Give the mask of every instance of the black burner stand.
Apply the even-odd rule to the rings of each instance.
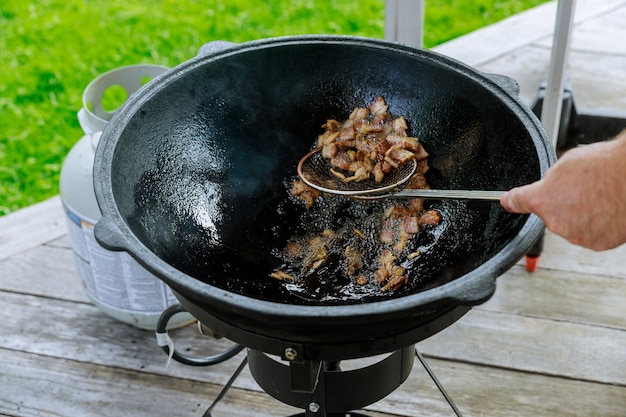
[[[368,366],[354,370],[342,371],[338,361],[293,361],[286,364],[274,359],[261,351],[249,350],[248,356],[250,372],[262,389],[268,394],[282,402],[305,410],[305,412],[290,417],[367,417],[367,416],[349,411],[359,409],[378,401],[392,392],[402,384],[410,374],[414,362],[415,352],[414,344],[394,352],[380,361]]]

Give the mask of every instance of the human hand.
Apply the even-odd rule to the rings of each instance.
[[[528,185],[512,189],[503,195],[500,202],[506,210],[515,213],[534,213],[542,219],[549,230],[575,244],[599,251],[614,248],[626,242],[626,130],[613,140],[579,147],[566,152],[547,172],[543,179]]]

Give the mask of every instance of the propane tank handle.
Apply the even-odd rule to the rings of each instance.
[[[106,92],[110,87],[119,86],[125,90],[127,97],[129,97],[143,87],[146,80],[154,78],[168,70],[168,67],[158,65],[146,64],[137,64],[118,68],[104,73],[88,84],[83,93],[82,100],[83,106],[78,112],[78,121],[83,131],[88,135],[102,131],[117,110],[109,111],[104,108],[102,104],[102,100]]]
[[[77,114],[78,121],[81,128],[86,135],[91,135],[97,132],[102,130],[106,124],[106,122],[101,127],[98,122],[93,119],[85,108],[81,108]]]

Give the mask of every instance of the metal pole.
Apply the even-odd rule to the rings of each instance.
[[[562,108],[563,95],[567,73],[567,67],[570,41],[576,0],[559,0],[558,4],[555,29],[550,64],[548,72],[548,78],[546,92],[542,106],[541,121],[556,149],[557,144]]]
[[[421,48],[423,44],[424,0],[386,0],[385,5],[385,39],[402,43],[416,47]]]

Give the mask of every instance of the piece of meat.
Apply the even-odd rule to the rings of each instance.
[[[393,120],[392,124],[393,132],[394,133],[401,136],[406,136],[406,131],[408,128],[405,118],[401,116]]]
[[[338,148],[336,144],[334,143],[329,143],[322,146],[322,156],[327,159],[331,159],[335,157],[336,156],[338,152]]]
[[[340,151],[336,153],[336,154],[330,161],[331,165],[337,168],[348,171],[350,167],[351,162],[352,162],[348,154],[344,151]]]
[[[388,110],[388,107],[385,101],[382,97],[383,96],[378,96],[375,100],[370,106],[369,108],[372,113],[376,116],[385,116]]]
[[[414,158],[414,153],[406,149],[394,149],[389,153],[389,157],[400,165],[406,163]]]
[[[421,217],[419,218],[415,216],[402,217],[401,221],[400,226],[403,232],[410,235],[414,234],[418,234],[420,231],[420,223]]]
[[[428,189],[430,188],[427,182],[426,178],[424,174],[420,172],[415,172],[411,177],[406,183],[405,188],[410,189]]]
[[[322,128],[324,128],[330,132],[335,132],[339,130],[341,125],[337,120],[333,119],[329,119],[323,126],[322,124]]]
[[[383,171],[383,163],[380,161],[375,164],[373,171],[374,178],[375,182],[380,183],[381,183],[384,178],[385,173]]]
[[[349,117],[349,120],[356,121],[360,121],[369,118],[370,112],[370,110],[366,108],[360,108],[358,107],[353,110]]]
[[[394,231],[388,228],[383,228],[379,233],[379,241],[384,244],[390,244],[394,241],[395,237]]]
[[[390,290],[395,291],[408,281],[408,277],[407,277],[403,275],[392,275],[392,276],[387,282],[380,290],[382,292],[386,292]]]
[[[441,215],[438,211],[434,210],[428,210],[421,215],[419,219],[419,224],[424,226],[431,225],[436,225],[440,223],[441,221]]]
[[[327,131],[322,134],[318,136],[318,140],[317,147],[322,147],[326,145],[333,144],[339,136],[341,132],[335,132]]]
[[[383,268],[380,268],[374,272],[374,278],[376,282],[380,284],[381,283],[385,282],[389,276],[389,271]]]
[[[292,184],[292,189],[291,187],[290,193],[292,196],[297,197],[304,203],[307,209],[311,208],[317,198],[321,196],[321,192],[308,186],[303,182],[299,180],[295,180]]]
[[[313,270],[318,269],[325,263],[328,257],[328,253],[324,239],[320,237],[314,237],[308,241],[306,246],[305,253],[303,260],[304,265],[308,268]]]
[[[413,215],[419,215],[423,210],[424,212],[424,199],[420,198],[412,198],[407,201],[407,207],[409,212]]]
[[[295,277],[287,273],[280,270],[277,270],[270,274],[271,277],[281,281],[284,280],[294,281]]]
[[[346,246],[344,253],[345,258],[347,262],[347,269],[348,275],[353,276],[363,267],[363,263],[362,256],[359,251],[351,246]]]
[[[358,285],[364,285],[368,284],[368,281],[364,274],[359,274],[355,279],[355,283]]]
[[[409,137],[405,136],[391,135],[386,136],[386,141],[390,143],[392,147],[393,146],[398,146],[403,149],[411,151],[414,153],[420,152],[420,149],[423,149],[419,143],[417,138]]]
[[[285,252],[288,257],[291,258],[295,259],[300,258],[303,256],[303,251],[302,247],[299,243],[295,242],[288,242],[287,246],[286,244]]]
[[[415,150],[415,159],[419,161],[427,159],[429,156],[429,154],[424,148],[421,144],[418,144],[418,148],[419,149]]]

